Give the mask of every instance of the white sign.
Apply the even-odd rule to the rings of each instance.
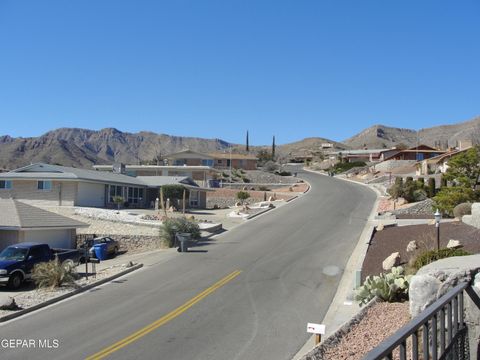
[[[321,324],[309,323],[307,325],[307,333],[320,334],[325,334],[325,325]]]

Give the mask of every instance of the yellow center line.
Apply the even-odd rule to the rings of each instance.
[[[220,280],[191,299],[182,305],[150,324],[117,342],[91,356],[87,357],[86,360],[99,360],[104,358],[153,331],[177,317],[183,313],[194,305],[235,278],[242,272],[240,270],[236,270]]]

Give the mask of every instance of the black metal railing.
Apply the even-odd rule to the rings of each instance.
[[[364,360],[398,359],[403,360],[426,360],[430,359],[435,360],[451,359],[460,360],[469,359],[468,329],[465,323],[464,300],[464,291],[468,294],[475,304],[480,308],[480,299],[467,281],[456,286],[422,312],[394,334],[385,340],[365,356]]]

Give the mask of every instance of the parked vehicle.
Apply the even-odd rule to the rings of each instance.
[[[85,245],[89,251],[90,257],[95,257],[94,245],[101,244],[106,244],[107,246],[107,254],[111,256],[114,255],[115,257],[118,253],[120,245],[117,241],[109,237],[97,237],[99,238],[91,239],[87,239],[83,245],[80,247],[84,249]]]
[[[32,271],[35,265],[42,262],[47,262],[57,258],[61,264],[72,266],[78,264],[80,259],[80,254],[78,250],[64,249],[51,249],[48,244],[42,244],[29,242],[27,243],[20,243],[9,246],[0,253],[0,284],[8,285],[11,289],[18,289],[25,280],[30,280]]]

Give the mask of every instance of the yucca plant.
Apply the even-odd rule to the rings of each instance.
[[[51,289],[59,287],[65,284],[70,284],[74,283],[77,276],[75,268],[70,262],[65,262],[65,264],[61,264],[57,259],[51,261],[39,263],[35,265],[32,274],[32,278],[36,285],[40,288],[49,288]]]

